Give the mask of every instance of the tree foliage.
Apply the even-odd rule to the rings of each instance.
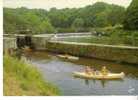
[[[127,8],[126,15],[124,22],[124,27],[125,29],[134,30],[138,30],[138,0],[133,0],[129,7]]]
[[[4,8],[4,32],[7,33],[14,33],[12,34],[18,33],[16,34],[20,33],[17,31],[24,30],[30,30],[34,32],[32,33],[50,33],[54,32],[54,28],[53,27],[49,21],[49,20],[46,16],[46,12],[42,10],[30,10],[26,8],[20,8],[14,9]]]
[[[83,28],[84,22],[82,18],[76,18],[72,24],[72,28],[73,26],[76,30],[77,33],[79,31]]]
[[[97,2],[97,3],[81,8],[70,8],[61,9],[51,8],[49,11],[41,9],[28,9],[23,7],[21,8],[12,9],[10,8],[4,8],[4,32],[7,33],[16,33],[16,31],[21,30],[30,30],[34,32],[32,33],[38,33],[36,34],[43,33],[52,33],[59,30],[63,32],[67,31],[67,32],[75,30],[86,31],[90,31],[87,29],[97,27],[102,27],[113,26],[117,24],[122,24],[125,8],[115,5],[113,5],[101,2]]]

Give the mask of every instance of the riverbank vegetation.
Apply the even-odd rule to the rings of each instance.
[[[97,33],[92,35],[93,36],[84,37],[80,37],[74,38],[76,37],[71,37],[59,39],[60,41],[63,40],[61,41],[75,42],[90,43],[104,44],[111,45],[117,45],[132,46],[138,46],[138,31],[134,31],[119,29],[112,27],[108,27],[104,28],[96,28],[92,30],[92,34],[95,30]]]
[[[26,63],[15,58],[11,57],[7,55],[4,55],[4,86],[4,95],[9,96],[13,95],[14,96],[27,95],[31,96],[32,95],[59,95],[59,90],[54,86],[47,82],[45,82],[40,73],[35,67],[32,67],[32,65],[26,64]]]
[[[94,43],[110,44],[115,45],[113,44],[122,45],[138,46],[138,0],[133,0],[128,8],[124,8],[124,7],[112,4],[108,4],[103,2],[98,2],[92,5],[89,5],[85,7],[81,8],[66,8],[62,9],[52,8],[50,10],[38,9],[29,9],[24,7],[20,8],[13,9],[11,8],[4,8],[4,33],[13,34],[25,34],[27,33],[20,30],[28,30],[32,31],[32,34],[37,34],[56,33],[60,33],[81,32],[87,32],[96,33],[97,37],[93,38],[91,38],[93,44]]]
[[[4,29],[5,33],[12,33],[19,32],[16,30],[25,30],[29,29],[29,30],[33,31],[34,34],[48,33],[59,32],[79,32],[88,31],[92,28],[94,27],[98,27],[113,26],[117,24],[121,24],[123,21],[125,10],[125,8],[117,5],[109,4],[102,2],[98,2],[92,5],[89,5],[83,8],[70,8],[60,9],[52,8],[48,11],[43,9],[29,9],[24,7],[20,8],[13,9],[11,8],[4,8]]]

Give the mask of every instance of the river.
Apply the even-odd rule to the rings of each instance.
[[[101,60],[85,58],[81,58],[77,61],[62,59],[57,57],[56,54],[45,52],[33,52],[30,56],[31,58],[29,62],[30,63],[36,66],[41,72],[44,78],[45,79],[50,82],[57,86],[60,90],[63,96],[64,94],[65,96],[82,95],[125,95],[137,95],[138,93],[138,66],[134,65],[124,64],[120,64],[118,63],[105,61]],[[124,72],[126,75],[124,79],[122,80],[112,80],[108,81],[96,80],[88,80],[76,78],[73,77],[72,74],[73,71],[80,71],[84,70],[84,66],[93,66],[95,69],[100,70],[102,66],[107,66],[108,69],[112,72],[121,73],[119,72]]]

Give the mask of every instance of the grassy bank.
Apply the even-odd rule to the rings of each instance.
[[[118,45],[133,46],[138,46],[138,31],[131,31],[120,29],[115,29],[111,27],[112,28],[102,28],[92,29],[94,30],[98,33],[93,35],[95,35],[96,36],[87,37],[73,38],[75,37],[71,38],[68,38],[62,39],[63,41],[74,42],[90,43],[104,44],[111,45]]]
[[[22,61],[19,61],[18,59],[5,55],[4,58],[4,95],[9,96],[13,95],[17,96],[22,95],[29,95],[27,96],[36,95],[59,95],[59,90],[54,86],[49,83],[44,81],[39,71],[34,67],[31,66],[33,65],[26,64]]]
[[[106,44],[117,45],[123,45],[134,46],[138,46],[138,31],[136,30],[125,30],[120,26],[113,26],[115,27],[110,27],[100,28],[94,29],[98,32],[97,33],[101,34],[100,38],[98,35],[97,39],[92,40],[95,42],[97,41],[97,40],[102,43]]]

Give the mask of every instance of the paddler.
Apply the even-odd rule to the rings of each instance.
[[[86,66],[85,71],[86,74],[90,75],[94,73],[94,70],[88,66]]]
[[[101,72],[103,75],[107,75],[109,71],[108,70],[105,65],[104,67],[103,65]]]

